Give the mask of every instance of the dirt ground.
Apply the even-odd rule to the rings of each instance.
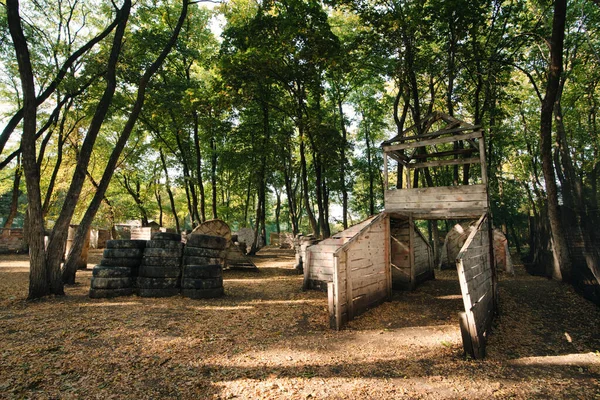
[[[517,265],[517,275],[500,277],[501,314],[488,341],[487,358],[481,362],[463,357],[457,314],[462,306],[456,271],[436,272],[436,280],[424,283],[414,292],[395,292],[393,300],[359,316],[340,332],[329,330],[326,293],[313,291],[301,292],[302,278],[293,271],[293,254],[288,251],[265,249],[254,260],[261,272],[226,271],[224,276],[225,298],[196,301],[181,297],[155,299],[132,296],[106,300],[87,298],[92,269],[78,273],[78,285],[65,288],[68,296],[27,302],[28,264],[25,256],[0,256],[0,398],[5,399],[341,399],[443,399],[530,398],[600,399],[600,309],[578,296],[570,286],[528,275]],[[100,258],[100,252],[92,252],[89,268]]]

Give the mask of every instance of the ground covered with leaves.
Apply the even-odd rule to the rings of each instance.
[[[456,271],[436,272],[436,280],[424,283],[415,292],[396,292],[392,300],[358,317],[340,332],[329,330],[326,293],[301,290],[302,278],[294,272],[292,252],[265,248],[254,260],[261,272],[226,271],[224,276],[225,298],[198,301],[180,297],[155,299],[132,296],[112,299],[88,299],[91,270],[78,272],[78,285],[66,288],[67,296],[27,302],[28,264],[25,256],[0,256],[0,398],[67,399],[206,399],[306,399],[427,398],[438,399],[535,398],[600,399],[600,309],[578,296],[570,286],[528,275],[519,267],[515,277],[500,277],[501,314],[489,339],[485,361],[466,359],[463,354],[457,315],[462,306]],[[102,254],[93,252],[90,262]]]

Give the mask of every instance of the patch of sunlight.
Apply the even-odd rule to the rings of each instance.
[[[444,296],[437,296],[436,299],[445,300],[453,300],[462,299],[462,295],[446,295]]]
[[[509,361],[510,365],[525,366],[535,365],[538,366],[542,365],[555,366],[591,366],[593,365],[600,366],[600,358],[594,353],[577,353],[555,356],[541,356],[525,357]]]
[[[572,339],[568,332],[565,332],[564,334],[567,341],[567,342],[572,343]]]
[[[252,306],[187,306],[186,309],[202,311],[228,311],[247,310],[251,310],[256,308]]]
[[[268,305],[278,305],[299,304],[315,304],[319,305],[323,303],[323,299],[309,299],[287,300],[267,300],[257,299],[250,302],[249,304],[254,304],[258,303]]]
[[[83,307],[103,307],[122,306],[141,305],[144,303],[137,301],[133,301],[135,302],[115,302],[117,303],[112,302],[92,303],[82,303],[78,306]]]
[[[295,276],[291,276],[293,277],[274,277],[270,278],[250,279],[251,278],[245,279],[232,279],[224,278],[224,282],[229,283],[243,283],[244,285],[253,284],[260,284],[269,283],[275,281],[295,280],[299,279]]]

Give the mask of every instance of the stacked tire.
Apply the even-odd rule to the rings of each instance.
[[[107,298],[130,295],[134,293],[134,288],[146,243],[146,240],[109,240],[106,244],[106,248],[103,253],[103,257],[99,264],[94,267],[92,273],[91,285],[89,295],[92,298]]]
[[[222,296],[224,294],[223,281],[223,255],[227,242],[225,238],[217,236],[212,236],[201,234],[193,234],[188,237],[184,250],[182,284],[182,295],[194,299],[213,298]]]
[[[157,232],[152,236],[152,240],[147,241],[143,256],[142,264],[140,268],[137,283],[139,296],[144,297],[168,297],[178,295],[180,290],[181,266],[181,260],[183,247],[180,234],[161,232]]]

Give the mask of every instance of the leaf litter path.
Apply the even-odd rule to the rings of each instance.
[[[338,333],[328,328],[327,298],[323,292],[301,292],[302,277],[294,273],[292,252],[267,248],[252,260],[260,267],[260,273],[233,271],[225,272],[225,298],[195,301],[180,297],[155,299],[132,296],[106,300],[87,298],[91,270],[78,272],[78,285],[66,288],[67,296],[27,302],[27,259],[21,255],[0,257],[0,398],[5,399],[112,399],[202,399],[206,398],[273,399],[363,399],[420,398],[429,399],[544,398],[587,399],[600,398],[600,309],[576,295],[569,286],[528,275],[520,268],[516,277],[500,277],[501,313],[488,344],[488,358],[482,362],[463,358],[456,313],[463,307],[455,271],[437,272],[437,279],[421,285],[414,293],[396,292],[392,300],[353,320],[347,328]],[[101,252],[92,252],[90,263],[99,259]]]

